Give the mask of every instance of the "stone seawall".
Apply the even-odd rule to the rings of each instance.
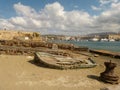
[[[10,46],[6,46],[0,45],[0,54],[14,55],[32,55],[33,56],[35,52],[45,52],[57,55],[67,56],[71,56],[71,53],[69,53],[69,50],[62,50],[64,49],[55,50],[43,47],[38,47],[34,48],[28,47],[22,47]]]
[[[62,44],[58,43],[60,44],[56,43],[45,42],[35,41],[26,41],[12,40],[0,40],[0,44],[3,46],[9,46],[22,47],[32,47],[30,48],[42,47],[52,49],[53,45],[56,44],[57,48],[60,49],[72,50],[79,51],[88,51],[88,49],[89,48],[85,47],[76,46],[72,44]]]

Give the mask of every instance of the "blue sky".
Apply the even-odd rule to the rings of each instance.
[[[44,34],[50,33],[51,34],[75,34],[73,35],[80,34],[86,34],[96,32],[119,32],[120,30],[120,22],[119,24],[120,16],[119,18],[120,12],[120,0],[0,0],[0,29],[6,28],[9,29],[13,29],[18,30],[22,29],[23,30],[34,31],[38,31],[43,33]]]
[[[28,0],[30,1],[26,0],[0,0],[0,12],[1,16],[5,17],[3,18],[8,18],[16,15],[15,11],[14,10],[13,5],[19,2],[20,2],[24,5],[30,6],[37,10],[37,11],[43,8],[44,8],[45,5],[49,3],[53,3],[57,1],[58,2],[65,7],[63,8],[68,11],[73,10],[83,10],[89,12],[91,15],[96,14],[98,13],[96,12],[91,9],[91,5],[93,5],[98,6],[99,4],[98,0]]]

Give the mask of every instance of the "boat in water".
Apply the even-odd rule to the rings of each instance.
[[[106,38],[103,38],[99,41],[105,42],[110,41]]]
[[[116,40],[112,39],[109,39],[109,42],[114,42]]]
[[[95,42],[100,40],[97,38],[93,38],[88,41],[94,41]]]
[[[73,57],[75,58],[69,56],[65,56],[52,54],[44,52],[36,52],[34,58],[34,60],[35,62],[50,68],[59,69],[71,69],[86,68],[91,68],[96,66],[97,65],[92,59],[88,58],[87,59],[85,58],[75,57],[77,58]]]

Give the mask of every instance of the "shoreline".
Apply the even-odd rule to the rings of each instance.
[[[62,48],[54,49],[52,49],[52,47],[53,43],[47,44],[49,43],[46,43],[42,45],[46,47],[38,47],[36,46],[40,44],[33,43],[32,45],[35,47],[30,47],[31,44],[27,44],[26,43],[24,47],[19,47],[18,44],[12,43],[15,45],[13,47],[9,46],[9,48],[6,44],[6,47],[1,46],[1,50],[3,50],[3,53],[1,53],[0,58],[0,82],[0,89],[3,90],[9,90],[13,89],[18,90],[40,90],[38,89],[45,90],[69,90],[67,89],[72,90],[102,90],[102,88],[113,88],[111,89],[109,90],[113,90],[114,87],[119,89],[115,89],[118,90],[120,89],[120,85],[120,84],[116,85],[107,84],[100,81],[99,79],[100,73],[104,71],[105,70],[104,63],[105,62],[111,60],[116,63],[117,63],[117,69],[116,67],[115,72],[119,77],[120,75],[120,71],[119,73],[120,67],[120,61],[119,59],[112,56],[112,57],[102,55],[100,52],[100,55],[97,57],[94,56],[96,55],[90,52],[89,52],[88,48],[73,47],[73,45],[69,45],[69,47],[66,45],[60,45],[58,46]],[[38,51],[41,51],[55,53],[57,54],[63,52],[66,54],[64,55],[71,53],[75,53],[88,56],[94,60],[97,64],[97,66],[93,68],[80,69],[68,70],[60,70],[47,68],[40,66],[34,64],[33,61],[34,57],[30,55]],[[3,55],[5,54],[13,54],[11,55]],[[19,44],[21,46],[24,44]],[[20,55],[15,55],[18,54]],[[16,49],[15,47],[16,45]]]
[[[49,41],[55,43],[55,42],[58,43],[64,43],[73,44],[79,46],[85,46],[89,48],[90,49],[97,50],[101,50],[102,49],[103,50],[110,51],[118,53],[120,52],[120,48],[119,50],[120,47],[119,46],[120,42],[119,41],[111,42],[100,42],[86,41],[78,41],[80,42],[74,41],[60,41],[54,40],[56,41]],[[107,44],[107,45],[106,46],[106,44]],[[97,47],[96,48],[96,46],[97,46]],[[114,46],[115,46],[115,47],[114,48]],[[116,50],[116,48],[117,48],[117,49]],[[115,49],[115,50],[114,51],[114,49]]]
[[[61,70],[46,68],[38,66],[32,63],[33,57],[20,55],[22,56],[16,55],[0,55],[0,81],[0,89],[3,90],[9,90],[13,89],[18,90],[40,90],[38,89],[45,90],[69,90],[67,89],[72,90],[100,90],[103,88],[110,88],[109,90],[118,90],[120,89],[120,84],[114,85],[104,83],[98,80],[101,72],[102,72],[105,70],[104,63],[106,61],[113,60],[111,61],[117,63],[117,68],[116,66],[115,72],[119,77],[120,75],[120,71],[119,73],[120,65],[120,60],[115,58],[107,57],[109,56],[104,56],[94,57],[93,53],[92,56],[92,57],[98,65],[97,66],[93,68],[83,69],[79,69],[73,70],[75,69],[69,70]]]

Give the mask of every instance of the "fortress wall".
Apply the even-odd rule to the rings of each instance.
[[[0,40],[14,40],[12,39],[21,37],[25,39],[25,37],[29,37],[29,39],[38,40],[42,40],[42,39],[39,33],[35,32],[29,32],[19,31],[15,30],[17,31],[13,30],[0,30]]]

